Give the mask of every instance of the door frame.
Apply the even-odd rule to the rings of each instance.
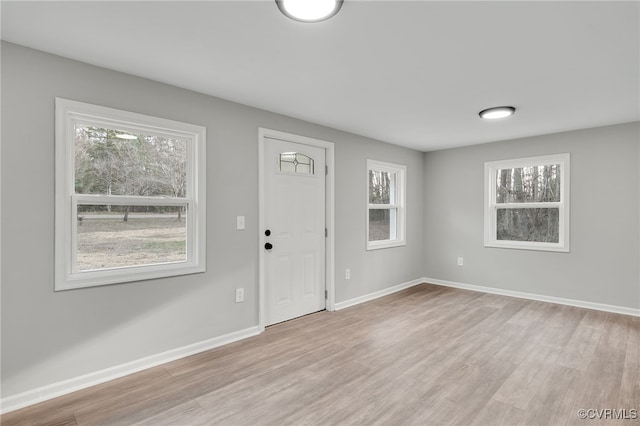
[[[266,240],[263,232],[265,228],[264,205],[265,194],[264,179],[264,156],[265,138],[277,139],[289,142],[321,148],[325,150],[327,173],[325,179],[325,221],[328,235],[325,239],[325,288],[327,295],[324,308],[328,311],[335,311],[335,175],[335,148],[334,143],[322,140],[259,127],[258,132],[259,161],[258,170],[259,206],[258,229],[259,282],[258,301],[258,326],[261,333],[265,330],[266,322],[266,292],[265,253],[263,246]]]

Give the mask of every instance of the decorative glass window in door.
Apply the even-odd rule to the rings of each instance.
[[[285,152],[280,154],[279,155],[279,169],[281,172],[301,174],[314,174],[314,160],[305,154],[294,152]]]

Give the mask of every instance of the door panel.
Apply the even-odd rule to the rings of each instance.
[[[317,264],[317,260],[315,257],[314,253],[304,253],[303,256],[303,267],[304,265],[303,274],[303,295],[306,297],[311,297],[316,296],[316,290],[315,281],[316,273],[315,268]]]
[[[291,269],[291,254],[286,254],[284,255],[280,255],[275,262],[274,269],[274,290],[277,297],[275,302],[279,305],[290,304],[292,300],[293,287]]]
[[[264,156],[264,220],[266,228],[271,230],[271,236],[264,236],[264,241],[273,244],[272,250],[265,250],[265,270],[266,324],[269,325],[325,309],[325,153],[324,149],[265,137]]]

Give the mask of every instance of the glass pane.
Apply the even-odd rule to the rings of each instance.
[[[296,167],[296,171],[297,173],[306,174],[310,174],[312,173],[309,164],[298,164]]]
[[[496,183],[496,203],[502,203],[550,202],[560,202],[561,198],[560,190],[561,186],[560,165],[556,164],[553,165],[546,165],[497,170]]]
[[[74,153],[75,157],[75,193],[80,194],[159,196],[186,197],[186,173],[187,141],[124,131],[76,124]]]
[[[286,152],[280,154],[279,158],[280,170],[282,172],[302,174],[314,174],[314,160],[305,154],[293,152]]]
[[[525,209],[497,209],[497,240],[526,241],[559,243],[559,208],[527,208]]]
[[[395,173],[386,172],[374,170],[369,170],[369,204],[395,204]]]
[[[76,262],[78,271],[83,271],[121,267],[186,261],[186,206],[135,206],[79,205],[77,213],[77,253]]]
[[[294,173],[296,172],[296,165],[292,162],[294,161],[289,162],[280,160],[280,170],[281,172]]]
[[[286,152],[280,154],[280,159],[281,161],[293,163],[296,158],[296,153],[294,152]]]
[[[301,153],[297,153],[296,156],[296,161],[301,164],[305,165],[309,165],[313,164],[313,160],[309,157],[306,155]]]
[[[369,241],[396,240],[397,230],[396,218],[397,214],[397,209],[369,209]]]

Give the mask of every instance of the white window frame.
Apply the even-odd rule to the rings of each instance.
[[[490,247],[560,252],[570,252],[570,153],[559,154],[488,162],[485,163],[485,197],[484,202],[485,206],[484,223],[484,247]],[[560,164],[560,202],[509,203],[496,203],[497,170],[502,169],[519,168],[553,164]],[[559,243],[541,242],[497,240],[497,213],[498,207],[503,208],[559,208]]]
[[[55,151],[55,291],[112,284],[204,272],[206,268],[206,127],[65,99],[55,98],[56,126]],[[79,122],[138,133],[183,139],[187,141],[187,181],[185,197],[154,197],[75,194],[75,178],[74,151],[75,125]],[[77,227],[77,207],[78,203],[100,205],[127,205],[186,206],[186,261],[111,268],[79,272],[76,267]]]
[[[366,250],[372,250],[402,246],[406,246],[406,174],[407,166],[375,160],[367,159],[366,188],[366,201],[367,205],[366,218]],[[372,209],[397,209],[396,220],[396,239],[386,240],[370,241],[369,234],[369,211]],[[395,175],[395,204],[373,204],[369,203],[369,173],[371,170],[376,171],[388,172]]]

